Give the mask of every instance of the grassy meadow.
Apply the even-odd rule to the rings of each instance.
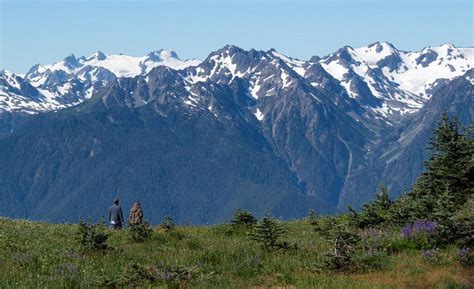
[[[158,227],[153,227],[151,236],[142,242],[132,240],[128,229],[117,231],[103,228],[108,237],[106,250],[85,252],[80,249],[78,238],[78,225],[63,225],[5,219],[0,220],[0,288],[139,288],[143,287],[176,288],[412,288],[473,288],[474,268],[461,266],[457,256],[457,248],[449,246],[440,250],[436,257],[428,260],[416,249],[393,249],[392,243],[400,238],[400,228],[385,229],[373,239],[366,237],[361,256],[373,256],[368,265],[357,266],[365,262],[354,257],[354,270],[338,271],[327,267],[327,253],[331,251],[333,242],[329,233],[316,232],[306,220],[282,222],[281,226],[287,231],[281,238],[296,248],[269,251],[263,250],[249,235],[249,231],[244,228],[235,229],[229,224],[196,227],[180,226],[170,232]],[[323,217],[322,221],[329,230],[338,217]]]

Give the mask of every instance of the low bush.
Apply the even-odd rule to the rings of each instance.
[[[330,251],[326,255],[326,267],[333,270],[338,271],[352,271],[354,267],[353,264],[354,258],[356,254],[360,248],[360,243],[361,239],[357,234],[350,231],[344,228],[339,227],[333,240],[332,241],[332,245]]]
[[[474,248],[474,197],[470,197],[465,206],[460,209],[451,219],[454,229],[454,234],[453,238],[456,240],[460,247],[470,248]]]
[[[243,228],[252,228],[257,222],[256,218],[249,212],[239,209],[235,212],[235,213],[232,220],[231,219],[231,224],[234,229]]]
[[[196,277],[199,272],[199,268],[193,267],[177,266],[179,265],[170,266],[162,264],[145,266],[137,263],[132,263],[124,269],[119,284],[127,285],[131,284],[140,285],[148,284],[157,282],[166,284],[172,288],[178,288],[182,282],[188,281]]]
[[[130,239],[133,241],[138,242],[143,242],[146,240],[151,238],[152,236],[153,231],[148,222],[146,220],[141,224],[129,224],[128,234]]]
[[[159,226],[167,232],[172,232],[176,229],[176,225],[175,225],[171,216],[169,214],[162,222]]]
[[[424,220],[418,220],[412,223],[401,229],[402,237],[412,243],[412,247],[416,249],[429,249],[435,246],[438,230],[438,224],[436,221]]]
[[[280,238],[285,235],[286,231],[277,220],[273,219],[269,214],[266,214],[258,223],[255,227],[251,235],[252,239],[259,243],[259,244],[264,251],[273,251],[279,249],[286,249],[291,248],[289,244],[285,242],[280,242]]]
[[[97,251],[103,252],[108,249],[107,241],[109,236],[105,231],[105,227],[103,223],[96,224],[86,223],[81,217],[76,233],[76,235],[79,242],[79,247],[82,252],[86,252]]]
[[[441,262],[442,264],[442,257],[439,249],[438,248],[434,248],[432,249],[422,250],[421,253],[423,260],[433,265],[439,265]]]
[[[458,250],[458,255],[460,263],[464,266],[468,266],[470,267],[474,266],[474,252],[472,249],[468,248],[462,248]]]

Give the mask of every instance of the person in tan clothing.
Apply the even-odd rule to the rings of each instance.
[[[135,202],[130,211],[129,222],[130,225],[135,225],[142,224],[143,218],[143,213],[139,202]]]

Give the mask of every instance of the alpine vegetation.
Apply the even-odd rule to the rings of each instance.
[[[82,221],[75,225],[61,225],[6,219],[0,219],[0,255],[5,262],[0,263],[0,279],[4,287],[154,287],[158,286],[179,287],[228,287],[277,286],[305,288],[383,288],[387,287],[432,288],[469,288],[474,261],[472,231],[474,195],[472,189],[472,160],[474,149],[472,129],[460,125],[457,119],[443,115],[439,121],[431,139],[432,156],[425,163],[425,169],[412,189],[400,198],[392,201],[388,187],[381,186],[373,201],[366,203],[359,212],[353,210],[339,215],[319,216],[312,209],[306,219],[282,222],[266,214],[257,223],[250,212],[238,210],[230,224],[197,227],[175,225],[168,216],[160,227],[144,226],[144,230],[133,227],[126,229],[109,229],[102,225],[89,224]],[[247,227],[248,234],[228,234],[240,226]]]

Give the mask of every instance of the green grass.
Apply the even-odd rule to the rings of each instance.
[[[284,239],[298,246],[298,251],[284,251],[265,253],[244,231],[232,232],[229,224],[206,227],[179,227],[171,234],[155,228],[151,238],[142,243],[135,243],[129,239],[126,230],[118,231],[107,230],[110,235],[108,243],[111,248],[104,253],[81,253],[76,236],[77,225],[56,225],[16,220],[0,219],[0,288],[80,288],[103,287],[118,288],[135,286],[173,288],[258,288],[262,287],[303,288],[470,288],[474,273],[472,269],[461,267],[456,258],[455,247],[442,250],[442,262],[434,265],[424,261],[418,251],[406,251],[393,254],[386,254],[379,269],[369,269],[355,273],[336,273],[324,268],[324,255],[330,248],[328,238],[312,231],[311,226],[304,221],[284,222],[284,227],[289,231]]]

